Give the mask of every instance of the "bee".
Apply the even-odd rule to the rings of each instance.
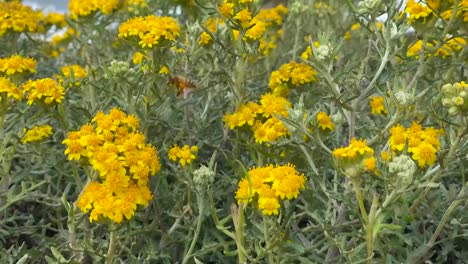
[[[196,88],[196,84],[191,80],[183,76],[179,75],[174,75],[170,77],[169,82],[170,84],[175,86],[178,88],[177,95],[178,96],[184,95],[184,97],[189,93],[195,90]]]

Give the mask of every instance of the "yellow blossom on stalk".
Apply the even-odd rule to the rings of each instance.
[[[79,80],[84,78],[88,75],[87,74],[86,70],[79,65],[75,64],[74,65],[64,66],[61,69],[63,76],[69,79],[73,79],[75,81],[75,85],[79,86],[81,84]]]
[[[405,128],[399,124],[397,124],[390,129],[390,136],[389,140],[390,148],[394,151],[401,151],[404,149],[407,137]]]
[[[175,145],[170,149],[168,151],[168,158],[176,163],[177,159],[183,168],[184,167],[189,164],[195,159],[196,159],[196,155],[195,155],[198,151],[198,147],[196,146],[191,146],[185,145],[182,147],[177,146],[179,145]]]
[[[69,26],[63,35],[57,35],[53,36],[51,40],[52,46],[57,46],[61,43],[65,42],[72,39],[75,35],[79,36],[79,32],[75,32],[75,30]]]
[[[85,213],[90,212],[90,221],[96,221],[104,218],[120,224],[125,219],[131,219],[138,205],[146,206],[152,198],[151,193],[148,188],[148,178],[160,170],[160,165],[156,150],[152,145],[144,143],[146,137],[138,131],[139,121],[135,116],[126,114],[115,107],[107,114],[98,111],[91,124],[83,125],[79,131],[71,131],[63,142],[67,147],[65,153],[70,160],[81,160],[90,165],[99,175],[99,179],[90,182],[81,193],[76,204]]]
[[[459,52],[466,46],[467,42],[468,41],[464,38],[460,37],[454,37],[456,38],[446,39],[445,38],[444,43],[434,54],[435,56],[439,56],[443,58],[450,56],[457,52]]]
[[[200,36],[200,38],[198,44],[201,45],[206,45],[210,44],[213,39],[212,38],[207,32],[202,32]]]
[[[381,157],[382,161],[388,161],[391,155],[390,154],[388,151],[382,151],[381,153]]]
[[[225,115],[223,119],[226,124],[232,129],[244,126],[245,124],[249,125],[254,133],[255,142],[260,144],[264,142],[272,142],[288,134],[288,130],[281,121],[275,115],[287,117],[288,115],[288,110],[291,106],[291,104],[286,98],[272,94],[263,94],[260,100],[260,104],[250,102],[245,105],[241,105],[235,113]]]
[[[328,129],[331,131],[333,131],[335,126],[333,122],[329,116],[324,112],[318,112],[316,118],[317,122],[317,126],[324,131]]]
[[[166,66],[162,66],[159,72],[159,74],[163,74],[167,75],[171,72],[169,70]]]
[[[376,161],[374,155],[374,150],[367,145],[366,140],[360,139],[352,138],[350,143],[347,147],[343,147],[339,148],[333,150],[333,156],[341,167],[343,168],[345,173],[347,177],[354,178],[359,176],[361,172],[366,171],[375,171]]]
[[[437,150],[437,149],[430,144],[426,142],[422,142],[422,143],[412,149],[413,156],[412,154],[412,156],[413,160],[418,161],[418,165],[423,168],[426,164],[429,165],[433,165],[437,158],[436,154]]]
[[[377,115],[385,114],[383,115],[387,114],[387,111],[384,104],[384,98],[381,96],[372,96],[368,99],[370,99],[369,103],[370,103],[372,114],[379,114]]]
[[[65,15],[60,13],[50,12],[52,13],[48,13],[46,17],[44,19],[45,24],[52,25],[54,25],[60,28],[62,28],[66,26],[67,24],[65,19]]]
[[[248,171],[248,175],[239,182],[238,189],[235,197],[239,204],[243,203],[245,204],[257,198],[258,203],[258,207],[264,215],[277,215],[281,206],[279,201],[287,199],[291,200],[298,197],[300,190],[304,190],[306,179],[304,175],[299,173],[291,163],[286,165],[268,165],[264,167],[252,168]]]
[[[412,159],[418,162],[419,166],[423,167],[427,165],[433,165],[436,160],[436,152],[440,149],[441,145],[439,138],[440,135],[444,133],[443,130],[428,127],[424,129],[419,123],[413,122],[410,127],[406,129],[402,126],[398,124],[390,129],[391,137],[390,135],[389,142],[390,146],[393,151],[402,151],[407,146],[408,153],[412,153]]]
[[[28,100],[27,104],[31,105],[34,102],[41,101],[48,105],[54,103],[61,103],[65,95],[65,91],[63,87],[54,80],[50,78],[43,78],[45,79],[30,80],[22,85],[24,91]]]
[[[251,13],[248,9],[243,9],[236,13],[236,14],[234,17],[235,20],[239,21],[240,25],[244,28],[246,28],[250,26],[250,23],[249,23],[252,18]]]
[[[426,18],[432,13],[432,9],[428,6],[418,2],[415,2],[415,0],[408,0],[406,4],[405,11],[409,16],[409,22],[414,22],[420,19],[423,19],[424,23]]]
[[[42,125],[40,126],[36,126],[28,130],[24,129],[25,133],[21,140],[22,143],[25,144],[33,142],[38,142],[43,140],[50,136],[52,133],[52,127],[48,125]]]
[[[120,1],[118,0],[69,0],[68,10],[69,9],[71,18],[76,19],[80,17],[84,17],[89,16],[93,14],[98,11],[100,11],[104,14],[107,15],[111,14],[114,10],[118,8]]]
[[[132,62],[135,64],[141,64],[144,56],[141,52],[135,52],[132,57]]]
[[[119,31],[118,38],[135,39],[139,41],[139,45],[143,48],[147,47],[152,49],[153,45],[158,45],[168,41],[175,42],[177,36],[179,36],[180,28],[176,20],[171,17],[157,17],[153,15],[151,15],[144,17],[138,17],[132,18],[123,23],[119,27]]]
[[[128,11],[132,12],[134,11],[136,7],[147,7],[147,3],[146,0],[124,0],[123,5],[124,8],[127,8]]]
[[[227,18],[233,17],[232,16],[234,12],[234,4],[229,2],[228,0],[224,0],[223,4],[221,4],[218,8],[221,15]]]
[[[317,73],[312,67],[304,63],[298,63],[293,61],[282,65],[279,70],[271,72],[269,83],[269,87],[273,90],[274,94],[282,96],[286,95],[289,91],[289,85],[298,86],[316,81],[315,76]]]
[[[12,55],[14,56],[4,58],[0,58],[0,72],[2,72],[6,74],[7,75],[12,75],[18,73],[24,73],[28,70],[31,74],[36,72],[35,66],[36,68],[36,62],[33,58],[23,57],[19,55]]]
[[[39,32],[43,30],[43,27],[38,23],[42,20],[43,15],[41,11],[36,11],[32,10],[29,6],[22,5],[20,1],[2,1],[0,4],[0,37],[4,35],[9,31],[20,32]]]
[[[2,99],[4,93],[7,97],[15,99],[17,101],[21,101],[23,97],[23,91],[20,89],[6,78],[2,77],[0,77],[0,101],[1,103]]]
[[[255,119],[260,109],[260,105],[257,104],[253,102],[248,102],[247,104],[243,105],[241,105],[237,111],[235,113],[231,114],[226,114],[223,118],[224,122],[228,125],[229,125],[230,129],[234,129],[236,127],[241,127],[245,125],[246,124],[250,126],[254,124]]]

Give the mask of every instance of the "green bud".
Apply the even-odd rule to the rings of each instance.
[[[445,97],[451,97],[456,95],[457,91],[456,87],[455,87],[451,84],[445,84],[442,88],[442,93],[444,96]]]
[[[321,46],[317,47],[315,57],[319,60],[324,60],[328,58],[332,55],[332,52],[329,46],[327,45],[319,45]]]
[[[193,172],[193,178],[194,184],[197,190],[201,191],[205,190],[214,182],[215,172],[210,168],[203,165],[202,166]]]
[[[392,174],[397,176],[396,182],[396,186],[404,188],[411,184],[413,180],[413,177],[417,169],[417,166],[413,160],[407,155],[402,154],[402,155],[393,158],[389,164],[389,172]]]
[[[449,115],[455,115],[459,113],[459,109],[455,106],[451,106],[453,107],[450,107],[448,111]]]
[[[454,105],[452,101],[452,100],[445,98],[442,99],[442,104],[443,106],[448,108]]]
[[[459,106],[464,104],[464,99],[462,97],[458,96],[457,97],[453,97],[452,100],[452,101],[455,105]]]

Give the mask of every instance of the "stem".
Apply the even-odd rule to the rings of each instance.
[[[110,226],[110,238],[108,250],[106,257],[106,259],[105,264],[112,264],[114,256],[116,246],[117,238],[117,234],[115,226],[113,224],[111,225]]]
[[[463,129],[459,129],[457,136],[455,140],[451,145],[450,149],[447,155],[444,160],[446,164],[444,165],[446,166],[441,166],[441,169],[436,173],[431,181],[432,182],[437,182],[442,176],[448,166],[447,165],[448,161],[451,160],[456,153],[459,143],[465,134],[468,130],[467,129],[461,130]],[[409,213],[412,215],[419,206],[425,199],[432,189],[433,188],[427,187],[426,188],[423,193],[413,204],[409,209]]]
[[[191,256],[191,255],[196,243],[199,236],[203,220],[204,208],[204,202],[201,196],[198,200],[199,214],[196,229],[191,243],[189,248],[185,255],[182,263],[185,264],[188,262]]]
[[[378,203],[378,197],[379,196],[375,195],[374,196],[371,208],[369,215],[369,219],[368,223],[366,227],[366,233],[367,253],[367,263],[370,264],[372,263],[373,250],[374,226],[377,217],[378,209],[377,211]]]
[[[435,243],[440,234],[447,223],[450,219],[450,216],[454,211],[460,204],[461,203],[465,201],[463,196],[465,195],[465,187],[463,187],[457,197],[451,204],[447,210],[445,212],[440,222],[432,236],[427,244],[430,247],[434,246]]]
[[[274,261],[273,257],[271,250],[269,250],[270,246],[270,243],[268,239],[268,231],[267,222],[268,218],[264,215],[263,216],[263,224],[264,238],[266,246],[266,250],[268,250],[267,254],[268,258],[268,263],[272,264]]]
[[[247,262],[247,257],[245,252],[244,241],[244,225],[245,221],[244,212],[244,208],[245,204],[241,203],[240,204],[238,208],[234,203],[231,207],[231,211],[235,229],[236,241],[237,248],[238,250],[238,254],[239,264],[246,264]]]
[[[365,223],[368,223],[368,216],[365,208],[364,201],[361,189],[360,183],[356,180],[352,180],[352,182],[354,186],[356,197],[356,198],[358,202],[361,214],[362,217]]]

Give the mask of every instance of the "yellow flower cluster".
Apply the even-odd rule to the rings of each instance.
[[[371,107],[372,114],[376,115],[387,114],[387,112],[386,108],[384,104],[384,98],[381,96],[372,96],[368,99],[370,100],[369,103]]]
[[[123,6],[127,8],[128,11],[132,12],[134,11],[136,7],[147,7],[147,3],[146,0],[124,0],[123,5]]]
[[[238,189],[236,193],[236,198],[239,204],[242,203],[246,204],[250,201],[257,200],[258,207],[264,215],[276,215],[279,213],[280,201],[286,199],[290,200],[298,197],[300,190],[306,188],[304,186],[306,179],[304,175],[299,173],[291,163],[283,166],[279,165],[274,166],[270,165],[263,167],[253,168],[249,170],[248,175],[241,180],[238,185]]]
[[[440,148],[441,144],[438,137],[444,132],[440,129],[438,130],[431,127],[428,127],[423,130],[421,125],[415,122],[413,122],[411,126],[407,129],[400,124],[393,126],[390,130],[389,144],[392,151],[402,152],[406,147],[408,153],[412,153],[412,159],[418,162],[419,166],[423,167],[427,165],[433,165],[437,158],[436,153]]]
[[[431,15],[434,9],[430,7],[432,6],[427,5],[417,2],[414,1],[416,0],[408,0],[406,4],[405,11],[408,14],[409,18],[408,22],[413,22],[422,19],[424,24],[424,21],[425,23],[427,17]]]
[[[16,85],[6,78],[2,77],[0,77],[0,102],[3,100],[4,96],[15,99],[15,100],[20,101],[22,100],[23,96],[23,91],[16,86]]]
[[[182,147],[177,146],[179,145],[174,145],[168,152],[168,158],[176,163],[178,159],[182,167],[184,167],[192,162],[196,157],[196,155],[195,155],[198,151],[198,147],[196,146],[191,146],[185,145]]]
[[[13,1],[9,2],[2,1],[0,4],[0,37],[4,35],[9,31],[22,32],[39,32],[43,30],[43,28],[40,24],[43,15],[40,11],[36,11],[32,10],[29,6],[25,6],[20,3],[20,1]]]
[[[65,91],[63,87],[54,80],[50,78],[45,78],[43,79],[38,79],[34,81],[30,80],[25,83],[23,83],[22,87],[25,93],[28,100],[27,104],[31,105],[34,102],[41,101],[48,105],[53,103],[54,101],[57,103],[61,103],[64,97]]]
[[[21,57],[20,55],[13,55],[13,56],[5,58],[0,58],[0,72],[2,72],[6,74],[7,75],[12,75],[18,73],[24,73],[28,70],[31,74],[36,72],[35,66],[36,68],[36,62],[34,59],[25,57]]]
[[[25,133],[21,140],[22,143],[25,144],[33,142],[37,142],[41,141],[45,139],[51,135],[53,131],[51,126],[47,125],[43,125],[39,126],[36,126],[28,130],[24,129]]]
[[[108,15],[112,13],[116,9],[119,7],[120,1],[118,0],[70,0],[69,3],[68,8],[70,12],[70,17],[74,19],[78,19],[80,17],[84,17],[92,15],[96,12],[101,11],[103,14]]]
[[[73,85],[80,86],[81,84],[80,80],[86,77],[88,75],[87,74],[86,70],[79,65],[73,64],[75,65],[63,66],[61,69],[63,76],[58,76],[60,83],[63,83],[63,77],[67,78],[70,82],[74,81]]]
[[[468,111],[468,84],[463,81],[458,83],[452,84],[445,84],[442,88],[442,102],[443,106],[447,108],[450,115],[455,115],[459,113],[466,114]]]
[[[175,37],[179,36],[180,28],[177,22],[174,18],[170,17],[157,17],[153,15],[143,17],[138,17],[132,18],[127,21],[123,23],[119,26],[119,38],[130,38],[135,37],[139,40],[139,44],[143,48],[147,47],[150,48],[161,43],[165,41],[175,41]]]
[[[269,82],[269,86],[273,91],[273,93],[282,96],[288,95],[289,90],[290,85],[297,86],[295,87],[316,81],[315,76],[317,73],[312,67],[304,63],[298,63],[293,61],[289,63],[283,64],[278,70],[271,73]]]
[[[71,39],[76,35],[79,36],[79,33],[75,32],[75,30],[74,29],[69,27],[62,35],[56,35],[52,37],[51,42],[53,46],[57,46],[61,43],[65,42]]]
[[[374,150],[367,145],[366,140],[360,139],[352,138],[350,144],[346,147],[338,148],[333,151],[333,155],[337,161],[339,165],[343,167],[345,171],[346,176],[353,178],[358,177],[363,170],[370,171],[374,171],[376,166],[376,160],[374,156]]]
[[[357,31],[361,28],[361,24],[360,23],[356,23],[352,25],[351,26],[350,31],[346,31],[344,36],[345,40],[350,40],[355,33],[352,33]],[[372,31],[374,31],[374,28],[377,28],[378,30],[382,30],[383,25],[381,21],[380,23],[379,21],[375,23],[375,26],[371,26],[368,28]]]
[[[223,119],[226,124],[232,129],[246,125],[244,124],[250,125],[254,133],[254,138],[257,143],[272,142],[279,138],[287,135],[288,131],[281,121],[275,115],[287,117],[288,115],[288,110],[291,106],[291,104],[286,98],[272,94],[266,94],[261,96],[260,104],[252,102],[242,105],[239,108],[235,113],[225,115]]]
[[[324,131],[328,129],[328,130],[333,131],[335,127],[335,126],[331,118],[324,112],[319,112],[316,117],[317,125],[320,129],[324,130]]]
[[[459,52],[466,46],[467,42],[466,38],[458,37],[446,39],[439,49],[434,52],[434,56],[439,56],[445,58],[453,55]],[[419,56],[423,51],[424,49],[422,40],[418,40],[408,48],[407,55],[408,57],[412,57],[419,58]],[[430,49],[437,45],[438,41],[431,41],[426,43],[426,49]],[[428,56],[431,54],[426,54],[424,55]]]
[[[66,26],[67,25],[64,14],[52,12],[53,13],[48,13],[46,17],[44,19],[44,23],[47,25],[54,25],[60,28],[62,28]]]
[[[206,27],[211,34],[213,34],[217,32],[219,26],[224,25],[224,21],[221,19],[217,19],[209,17],[204,23],[204,27]],[[209,45],[212,41],[213,40],[211,36],[208,32],[205,31],[201,33],[200,38],[198,44],[201,45]]]
[[[152,197],[148,184],[148,178],[160,170],[160,164],[156,148],[149,144],[145,144],[145,136],[138,131],[139,121],[135,116],[126,114],[115,107],[107,114],[100,112],[92,119],[92,123],[82,126],[79,131],[68,132],[67,138],[63,142],[67,147],[65,152],[69,160],[80,160],[86,164],[91,164],[94,171],[98,172],[100,179],[93,179],[82,192],[77,202],[77,206],[86,213],[91,210],[90,221],[95,221],[103,217],[118,223],[122,222],[123,218],[129,219],[133,216],[138,204],[146,206]]]

